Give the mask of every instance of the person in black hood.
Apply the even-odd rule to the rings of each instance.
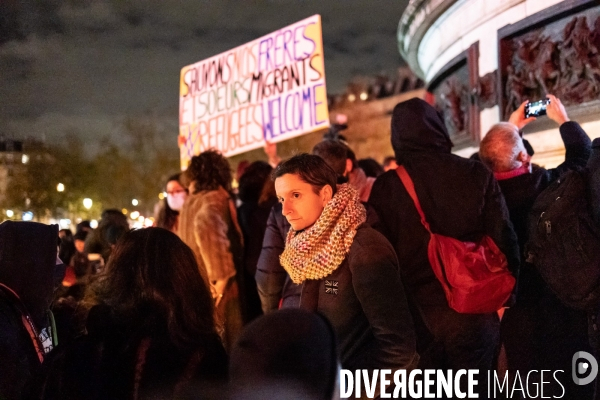
[[[477,242],[484,235],[491,237],[505,255],[512,273],[516,276],[519,268],[518,245],[500,189],[491,172],[481,163],[451,154],[452,143],[439,113],[425,101],[415,98],[396,105],[392,118],[392,144],[398,164],[404,166],[412,179],[425,216],[433,232],[465,241]],[[374,184],[369,202],[380,219],[372,225],[382,232],[395,248],[399,259],[401,273],[416,320],[421,319],[424,324],[418,332],[418,352],[422,355],[420,368],[456,369],[460,368],[490,370],[497,352],[499,336],[499,320],[496,313],[482,314],[460,314],[449,308],[444,292],[431,267],[427,253],[430,236],[423,226],[414,204],[395,171],[391,170],[379,176]]]
[[[64,274],[64,265],[57,259],[58,245],[58,226],[29,222],[4,221],[0,226],[0,399],[18,399],[25,397],[30,379],[36,375],[46,354],[51,350],[54,344],[51,319],[47,313],[53,297],[54,290],[62,281]]]

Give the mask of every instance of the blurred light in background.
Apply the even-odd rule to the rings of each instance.
[[[61,229],[69,229],[71,224],[71,220],[69,219],[60,219],[59,221],[59,225]]]
[[[14,216],[14,212],[11,210],[6,210],[6,215],[8,218],[12,218]]]
[[[27,164],[29,160],[29,156],[25,154],[23,154],[21,160],[22,164]]]
[[[131,211],[130,218],[133,220],[137,220],[140,215],[141,214],[137,211],[133,211],[132,213]]]
[[[90,226],[92,229],[96,229],[98,226],[98,221],[94,219],[90,221]]]
[[[32,221],[33,219],[33,212],[29,211],[25,212],[23,212],[22,216],[22,220],[25,221]]]
[[[58,192],[62,192],[66,189],[65,188],[64,184],[60,183],[58,183],[57,186],[57,190]]]
[[[132,201],[132,205],[135,206],[137,206],[139,203],[137,199],[133,199]]]
[[[89,210],[92,207],[93,203],[92,199],[88,198],[84,198],[83,200],[83,204],[85,208]]]

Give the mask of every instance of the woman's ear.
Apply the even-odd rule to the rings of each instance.
[[[326,185],[321,189],[320,194],[322,201],[323,207],[332,199],[333,195],[333,190],[331,186],[330,185]]]
[[[347,177],[353,169],[353,163],[351,159],[347,158],[346,161],[346,166],[343,177]]]

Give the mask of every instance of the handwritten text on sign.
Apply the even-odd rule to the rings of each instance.
[[[208,149],[216,148],[228,157],[263,146],[265,140],[277,142],[314,131],[329,125],[325,83],[323,52],[320,15],[316,15],[229,51],[183,68],[180,79],[180,111],[179,115],[181,163],[182,169],[186,168],[192,156]]]

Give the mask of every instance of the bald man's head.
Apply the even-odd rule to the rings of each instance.
[[[521,166],[524,160],[529,158],[518,129],[514,124],[506,122],[502,122],[492,126],[481,142],[479,153],[482,162],[495,172],[505,172],[510,171]]]

